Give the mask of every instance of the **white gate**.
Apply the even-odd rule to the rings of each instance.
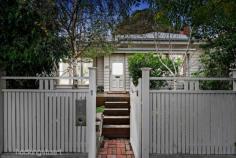
[[[38,79],[40,84],[39,89],[3,89],[4,111],[4,153],[27,152],[47,152],[51,151],[59,153],[87,153],[89,158],[94,158],[96,154],[96,133],[95,129],[96,111],[96,82],[95,69],[90,67],[89,87],[81,89],[58,89],[53,87],[54,80],[62,78],[54,77],[1,77],[5,80],[12,79]],[[86,125],[76,126],[76,103],[80,100],[86,100]],[[63,78],[64,79],[86,79],[84,78]]]

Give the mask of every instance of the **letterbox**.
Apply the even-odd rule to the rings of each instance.
[[[86,99],[82,99],[84,100],[76,100],[76,126],[86,126]]]

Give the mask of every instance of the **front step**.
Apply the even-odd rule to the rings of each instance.
[[[105,98],[105,101],[109,102],[110,100],[112,102],[125,101],[129,102],[130,98],[128,96],[126,97],[122,97],[119,95],[116,96],[108,97]]]
[[[104,116],[103,120],[103,124],[106,125],[129,125],[130,121],[130,117],[128,116]]]
[[[108,138],[129,138],[130,136],[130,126],[128,125],[104,125],[103,128],[103,136],[107,137]]]
[[[105,103],[104,101],[105,107],[105,109],[103,113],[104,114],[103,123],[103,130],[102,135],[107,138],[129,138],[130,134],[130,125],[129,127],[130,121],[130,100],[129,95],[119,94],[112,94],[112,95],[105,98]]]
[[[113,116],[129,116],[129,109],[127,108],[105,108],[103,113],[104,115]]]
[[[125,101],[106,101],[105,103],[105,107],[108,108],[129,108],[129,102]]]

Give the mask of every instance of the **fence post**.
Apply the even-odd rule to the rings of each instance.
[[[149,76],[150,78],[150,72],[151,68],[141,68],[142,72],[142,90],[141,94],[142,98],[142,109],[141,107],[142,113],[142,122],[141,120],[142,126],[142,147],[141,145],[142,151],[142,158],[149,158],[149,92],[150,86],[149,88],[150,82]]]
[[[87,127],[86,138],[87,142],[88,158],[95,158],[96,156],[96,68],[94,67],[90,67],[89,70],[89,94],[86,110],[87,108],[86,114],[87,118]]]
[[[4,105],[3,94],[2,89],[6,88],[6,81],[1,79],[1,75],[2,76],[5,74],[1,72],[0,73],[0,156],[3,151],[4,147],[4,123],[3,119],[4,121]]]
[[[233,82],[233,91],[236,91],[236,69],[231,69],[232,73],[232,78],[234,79]]]

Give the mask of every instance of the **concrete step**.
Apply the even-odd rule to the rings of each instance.
[[[103,125],[103,136],[104,136],[108,138],[129,138],[130,134],[130,126],[128,125]]]
[[[115,116],[129,116],[130,115],[129,110],[128,108],[105,108],[103,113],[104,115]]]
[[[103,124],[106,125],[129,125],[130,121],[130,117],[128,116],[104,116],[103,120]]]

